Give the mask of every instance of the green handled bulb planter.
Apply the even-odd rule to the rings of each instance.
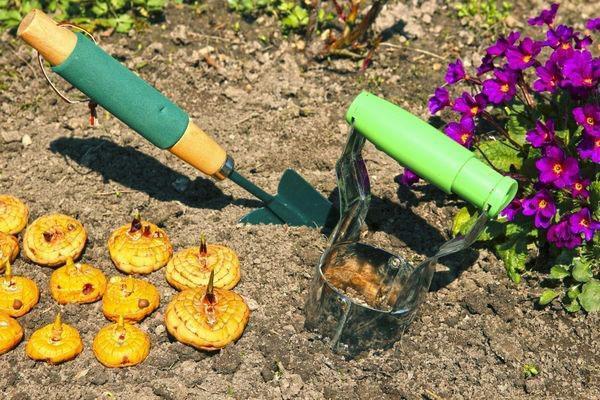
[[[345,148],[336,166],[340,196],[340,218],[317,267],[305,309],[307,328],[329,338],[333,350],[350,358],[366,350],[385,348],[397,341],[415,316],[429,289],[437,261],[442,257],[464,249],[472,244],[484,228],[488,218],[494,218],[514,198],[518,185],[512,178],[503,176],[477,159],[474,154],[422,120],[395,105],[364,91],[353,102],[346,113],[346,119],[352,128]],[[453,193],[481,209],[479,218],[467,235],[452,239],[441,246],[435,255],[414,266],[401,257],[381,249],[359,242],[361,229],[368,210],[370,199],[370,187],[368,175],[361,153],[366,140],[420,176],[448,193]]]

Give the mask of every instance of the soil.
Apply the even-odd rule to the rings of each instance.
[[[40,304],[20,320],[28,337],[62,309],[65,321],[79,328],[86,347],[78,359],[56,367],[34,362],[25,357],[24,342],[0,359],[0,398],[7,399],[297,399],[600,399],[600,316],[580,313],[572,316],[556,306],[538,308],[534,300],[540,291],[538,277],[533,273],[518,286],[509,281],[500,262],[487,249],[473,249],[443,261],[417,318],[396,346],[346,360],[331,352],[325,342],[304,328],[303,306],[315,267],[327,240],[317,229],[242,225],[236,221],[261,204],[231,182],[213,183],[166,152],[158,150],[100,109],[98,125],[89,127],[86,105],[68,106],[56,98],[42,78],[31,50],[6,33],[0,47],[0,192],[19,196],[30,206],[32,218],[56,211],[76,216],[86,227],[90,238],[82,260],[103,269],[109,276],[118,274],[108,256],[106,244],[110,231],[128,221],[134,209],[166,229],[176,249],[194,245],[201,231],[213,242],[227,243],[238,252],[244,274],[236,289],[253,309],[249,325],[240,341],[215,354],[198,351],[170,339],[162,323],[165,306],[175,293],[159,270],[146,278],[161,290],[161,307],[140,325],[150,334],[153,346],[149,358],[140,366],[121,370],[103,368],[94,358],[90,347],[94,336],[107,322],[100,312],[100,304],[59,306],[49,297],[48,282],[52,270],[31,264],[21,256],[15,263],[14,272],[34,278],[42,290]],[[296,49],[303,46],[298,37],[282,38],[274,19],[266,16],[250,23],[226,11],[222,1],[210,0],[196,13],[188,6],[168,8],[164,22],[128,36],[100,37],[102,46],[181,105],[235,157],[239,171],[274,193],[284,168],[294,168],[323,193],[335,197],[334,165],[347,138],[344,111],[361,89],[368,89],[425,118],[427,97],[443,79],[444,65],[458,56],[477,60],[491,35],[473,23],[462,25],[446,2],[418,1],[389,9],[379,28],[390,33],[365,74],[357,74],[359,62],[346,59],[330,59],[316,64]],[[394,161],[369,145],[365,152],[374,194],[363,240],[414,260],[430,255],[448,238],[451,221],[461,202],[428,185],[420,184],[413,191],[399,186],[394,179],[402,170]],[[578,21],[600,14],[598,3],[579,1],[562,5],[563,19]],[[528,0],[517,6],[508,21],[515,28],[543,4]],[[539,367],[539,375],[525,380],[522,367],[529,362]],[[398,47],[409,40],[408,49]]]

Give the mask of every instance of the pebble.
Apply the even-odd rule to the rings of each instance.
[[[23,147],[27,147],[31,145],[32,144],[32,140],[30,136],[27,134],[26,134],[22,137],[21,142],[23,146]]]
[[[250,311],[254,311],[260,308],[260,307],[256,300],[255,300],[251,298],[247,298],[246,301],[247,304],[250,310]]]
[[[181,193],[185,192],[188,188],[191,182],[190,179],[184,176],[180,176],[176,180],[172,182],[172,185],[177,192]]]

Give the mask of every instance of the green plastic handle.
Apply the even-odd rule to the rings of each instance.
[[[172,147],[183,135],[188,125],[189,119],[187,114],[153,87],[105,52],[81,33],[77,33],[77,42],[73,51],[64,62],[52,68],[58,74],[93,100],[159,148],[164,149]]]
[[[367,92],[362,92],[351,104],[346,114],[346,120],[379,149],[383,151],[404,166],[412,170],[422,178],[449,193],[453,193],[481,209],[489,208],[487,214],[493,218],[508,205],[515,196],[518,186],[514,179],[502,175],[476,158],[474,154],[441,132],[417,117],[392,103]]]

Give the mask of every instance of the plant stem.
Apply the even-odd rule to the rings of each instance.
[[[500,133],[512,144],[519,149],[523,148],[520,144],[511,138],[509,133],[495,121],[494,117],[487,112],[485,110],[482,114],[482,115],[488,122],[494,126],[496,130]]]

